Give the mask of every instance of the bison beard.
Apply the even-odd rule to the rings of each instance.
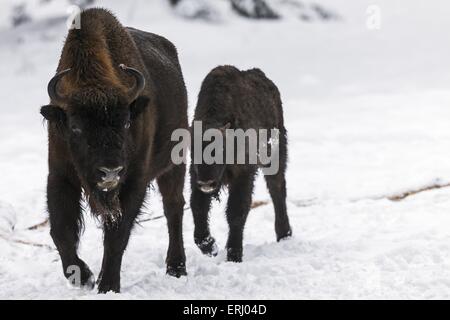
[[[112,226],[116,224],[120,221],[122,215],[122,211],[119,196],[119,189],[107,192],[99,191],[94,191],[86,194],[86,198],[91,208],[91,211],[93,215],[105,224],[109,226]]]

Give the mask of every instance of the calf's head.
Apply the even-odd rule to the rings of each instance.
[[[192,139],[202,139],[202,146],[201,150],[193,150],[193,167],[196,186],[198,189],[204,193],[210,194],[217,193],[222,184],[224,174],[226,167],[226,137],[225,132],[230,126],[230,122],[225,125],[209,126],[202,133],[202,137],[198,137],[195,132]],[[201,161],[195,161],[196,154],[194,153],[201,151]],[[196,141],[192,141],[192,145],[195,145]],[[207,135],[209,131],[212,135]]]

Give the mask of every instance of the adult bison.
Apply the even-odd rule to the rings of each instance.
[[[48,120],[49,150],[49,170],[47,196],[52,237],[61,257],[64,275],[72,280],[75,271],[80,270],[80,285],[92,288],[94,284],[93,274],[77,253],[80,230],[83,222],[81,201],[83,193],[93,213],[103,222],[104,236],[104,250],[102,266],[98,281],[98,292],[120,291],[120,273],[122,258],[133,226],[142,206],[149,183],[156,178],[162,198],[169,231],[169,246],[167,256],[167,273],[176,277],[186,275],[185,258],[182,235],[183,191],[185,165],[172,165],[170,155],[173,144],[170,139],[172,131],[178,128],[187,128],[187,94],[175,47],[166,39],[157,35],[130,28],[124,28],[111,13],[103,9],[89,9],[80,14],[81,29],[70,30],[64,45],[56,74],[47,85],[51,103],[41,108],[41,114]]]

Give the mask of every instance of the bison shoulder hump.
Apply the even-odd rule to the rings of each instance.
[[[232,80],[236,78],[236,77],[240,75],[240,71],[236,67],[227,65],[222,65],[224,66],[220,66],[216,67],[210,71],[206,78],[205,77],[206,82],[213,81],[217,81],[222,82],[228,80]]]
[[[130,27],[126,27],[127,30],[133,38],[138,47],[145,48],[148,46],[150,46],[162,52],[175,61],[178,61],[178,55],[177,50],[175,46],[172,42],[165,38],[159,35]]]
[[[266,77],[265,73],[260,69],[258,68],[255,68],[247,70],[247,73],[257,76],[264,78],[266,78]]]

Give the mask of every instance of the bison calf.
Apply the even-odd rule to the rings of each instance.
[[[282,105],[277,87],[258,69],[241,71],[231,66],[221,66],[212,70],[203,81],[194,117],[194,125],[200,121],[202,125],[202,135],[209,129],[219,129],[224,139],[221,161],[210,162],[198,161],[199,151],[202,155],[209,144],[203,141],[201,150],[193,149],[190,171],[192,192],[191,197],[191,206],[195,225],[194,238],[197,245],[204,254],[217,255],[217,247],[209,229],[208,216],[212,198],[218,198],[220,187],[227,186],[229,190],[229,195],[226,212],[229,229],[227,245],[227,261],[242,262],[242,247],[244,226],[250,209],[255,176],[258,170],[262,166],[259,152],[245,143],[243,151],[247,160],[253,156],[259,159],[254,163],[237,163],[239,145],[229,146],[229,139],[236,141],[236,136],[230,137],[228,133],[235,132],[231,129],[252,130],[256,131],[278,129],[279,137],[276,146],[268,135],[264,142],[259,135],[258,145],[271,145],[272,152],[278,147],[278,172],[264,176],[275,208],[275,228],[277,240],[289,237],[291,233],[286,207],[286,190],[285,175],[287,156],[287,143],[286,130],[283,123]],[[231,164],[226,158],[230,149],[234,149]],[[218,158],[216,153],[213,157]]]

